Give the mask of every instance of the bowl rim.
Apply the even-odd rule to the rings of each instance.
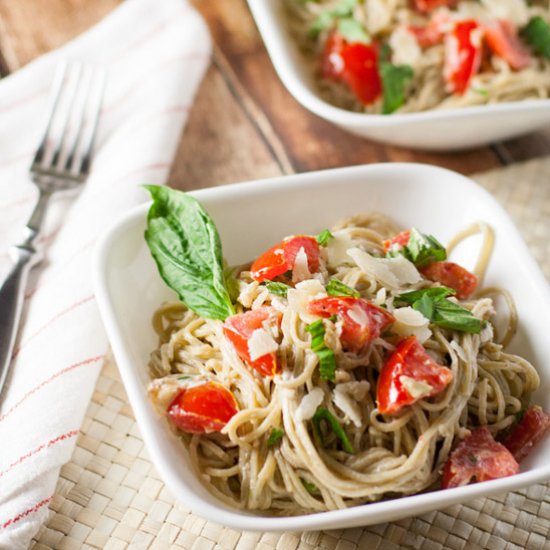
[[[104,232],[94,251],[92,276],[98,305],[128,397],[148,451],[165,484],[186,507],[203,518],[232,528],[253,531],[291,531],[343,528],[396,520],[464,502],[474,498],[512,491],[550,478],[550,463],[512,476],[451,489],[438,490],[360,505],[339,510],[293,516],[263,516],[256,513],[228,507],[221,502],[219,506],[201,499],[170,466],[171,460],[154,443],[155,435],[152,431],[150,419],[154,412],[147,401],[144,405],[143,387],[134,373],[135,368],[124,347],[121,329],[117,322],[114,308],[109,297],[109,251],[116,241],[146,218],[150,201],[134,208],[113,222]],[[418,170],[429,172],[435,177],[445,175],[454,179],[454,184],[463,186],[471,193],[490,202],[514,235],[514,248],[519,247],[519,251],[535,280],[538,289],[541,284],[550,305],[550,287],[510,217],[489,192],[469,178],[447,169],[419,163],[379,163],[275,177],[196,190],[189,193],[199,200],[222,194],[239,195],[301,185],[306,187],[315,185],[315,179],[320,174],[343,180],[352,174],[371,171]]]
[[[275,70],[283,84],[299,103],[313,113],[334,123],[356,128],[363,127],[389,127],[417,123],[473,117],[481,115],[500,115],[511,112],[518,113],[550,110],[550,98],[521,100],[445,109],[435,109],[406,113],[394,113],[389,115],[354,112],[332,105],[310,90],[299,71],[291,69],[296,64],[290,59],[289,48],[293,49],[300,55],[297,45],[287,47],[282,32],[277,24],[280,19],[274,4],[260,0],[247,0],[248,4]]]

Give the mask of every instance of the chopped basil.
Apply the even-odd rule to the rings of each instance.
[[[455,290],[445,287],[434,287],[405,293],[398,295],[395,302],[397,306],[406,304],[411,305],[416,310],[420,312],[432,323],[443,328],[470,333],[480,333],[482,326],[482,321],[476,317],[467,309],[447,299],[447,297],[455,294]]]
[[[346,17],[338,20],[337,28],[340,35],[349,43],[360,43],[369,44],[371,41],[363,24],[352,17]]]
[[[540,16],[534,16],[529,22],[522,32],[524,38],[533,48],[538,54],[550,59],[550,25]]]
[[[279,442],[282,438],[284,435],[284,430],[276,428],[273,428],[268,438],[267,443],[268,448],[273,446]]]
[[[301,478],[301,480],[302,484],[307,491],[311,494],[317,494],[320,492],[317,486],[314,484],[308,481],[303,478]]]
[[[326,288],[327,292],[330,296],[349,296],[357,298],[360,296],[359,292],[345,284],[337,279],[331,279],[328,283]]]
[[[213,221],[196,199],[183,192],[160,186],[148,185],[146,187],[154,200],[148,212],[145,239],[158,268],[160,275],[169,287],[173,289],[185,305],[202,317],[222,320],[235,313],[224,273],[221,243],[219,235]]]
[[[334,236],[328,229],[324,230],[318,234],[316,238],[317,243],[321,246],[326,246],[329,240],[335,237]]]
[[[439,241],[433,236],[424,234],[415,228],[410,229],[410,236],[407,245],[395,249],[391,248],[388,252],[387,256],[395,256],[399,254],[404,256],[418,267],[422,267],[430,263],[437,261],[442,261],[447,258],[446,251]]]
[[[325,421],[335,435],[341,442],[343,450],[349,454],[353,454],[354,450],[344,430],[338,421],[327,408],[318,408],[313,417],[312,422],[313,420],[314,433],[320,444],[324,447],[324,441],[320,426],[321,422]]]
[[[333,26],[338,19],[351,17],[353,14],[353,10],[359,0],[340,0],[333,8],[320,14],[313,22],[308,30],[310,37],[315,38],[323,31],[328,29]]]
[[[312,349],[318,357],[320,362],[320,375],[323,380],[335,381],[336,361],[334,353],[335,352],[326,346],[324,341],[325,331],[323,320],[321,319],[308,325],[305,330],[310,333],[312,337],[311,346]]]
[[[176,379],[179,380],[187,380],[192,378],[191,376],[187,375],[182,375],[184,376],[180,376]]]
[[[278,282],[268,282],[265,286],[271,294],[277,295],[285,297],[287,296],[288,289],[292,287],[284,283]]]
[[[404,104],[405,100],[405,94],[407,86],[414,75],[412,67],[408,65],[396,65],[386,62],[380,62],[380,74],[382,82],[383,94],[383,114],[391,114]]]

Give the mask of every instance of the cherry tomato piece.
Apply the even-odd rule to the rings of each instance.
[[[456,263],[444,261],[439,262],[434,262],[425,267],[420,268],[420,272],[428,279],[442,284],[455,290],[457,298],[463,300],[468,298],[476,289],[478,282],[478,277]]]
[[[315,238],[310,236],[293,236],[285,239],[268,250],[255,260],[251,267],[251,275],[253,279],[259,282],[266,280],[271,280],[293,269],[297,255],[302,247],[307,257],[309,273],[315,273],[319,268],[319,261],[320,251],[319,246]]]
[[[484,24],[485,41],[494,54],[504,59],[513,69],[518,70],[525,68],[531,63],[532,59],[527,49],[519,39],[516,28],[511,22],[502,20],[495,20]]]
[[[430,397],[442,392],[452,379],[452,371],[436,363],[426,352],[424,348],[417,340],[415,336],[410,336],[400,341],[393,353],[388,358],[381,370],[378,381],[377,390],[377,402],[379,412],[383,414],[394,414],[398,412],[404,407],[412,404],[425,397]]]
[[[470,83],[471,79],[478,71],[480,66],[482,54],[481,34],[481,26],[474,20],[465,20],[457,23],[452,31],[445,36],[445,53],[444,76],[446,83],[448,92],[461,95],[465,93]]]
[[[426,25],[423,26],[415,25],[408,26],[408,30],[414,34],[418,43],[423,49],[443,42],[444,37],[447,30],[451,24],[451,20],[447,12],[439,12],[434,15]]]
[[[515,474],[519,471],[519,465],[510,452],[504,445],[495,441],[486,425],[473,430],[469,436],[462,440],[450,455],[444,467],[442,479],[442,488],[449,488],[462,486],[467,484],[473,479],[479,482],[504,477]]]
[[[513,429],[503,442],[504,446],[512,453],[517,462],[521,462],[529,453],[532,448],[539,442],[550,427],[550,416],[539,407],[531,406],[524,414],[521,420]]]
[[[225,336],[233,345],[241,360],[261,374],[270,377],[280,372],[281,368],[276,356],[275,352],[268,353],[253,360],[251,358],[248,342],[255,330],[263,329],[265,321],[280,324],[281,318],[281,313],[271,307],[265,306],[256,310],[251,310],[244,313],[234,315],[226,319],[223,325],[223,331]]]
[[[440,7],[453,7],[457,4],[457,0],[412,0],[412,4],[414,8],[418,11],[422,13],[427,13]]]
[[[377,338],[384,329],[396,320],[388,311],[360,298],[344,296],[340,297],[327,297],[311,301],[308,305],[308,312],[326,318],[336,314],[342,319],[342,329],[340,340],[344,349],[357,353],[363,349],[368,343]]]
[[[382,85],[378,67],[378,47],[376,43],[366,44],[358,42],[348,43],[338,32],[334,32],[327,38],[321,62],[321,72],[325,78],[344,82],[360,102],[366,105],[372,104],[382,94]]]
[[[238,410],[238,404],[233,394],[222,384],[213,381],[190,387],[181,391],[168,407],[167,414],[173,424],[181,430],[188,433],[208,433],[221,430]]]
[[[411,230],[408,229],[396,235],[390,239],[383,241],[383,247],[385,252],[388,252],[394,245],[400,248],[407,246],[408,242],[409,242]]]

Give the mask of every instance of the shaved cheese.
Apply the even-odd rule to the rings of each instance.
[[[357,242],[347,237],[345,232],[337,231],[333,233],[333,238],[329,240],[325,248],[326,250],[328,262],[332,265],[347,264],[351,264],[353,263],[347,253],[348,250],[357,246]]]
[[[366,0],[365,4],[366,18],[365,16],[367,30],[372,35],[389,28],[396,5],[396,0]]]
[[[357,402],[364,400],[370,388],[370,384],[366,381],[354,381],[336,385],[333,394],[333,402],[346,416],[352,422],[359,428],[362,424],[361,405]]]
[[[525,0],[481,0],[481,2],[489,12],[491,18],[501,19],[510,21],[520,27],[525,25],[529,19],[529,9]]]
[[[361,327],[367,327],[369,323],[369,319],[366,313],[358,304],[354,304],[347,312],[350,318]]]
[[[383,287],[381,287],[377,292],[375,297],[374,302],[376,305],[380,306],[385,303],[387,295],[387,290]]]
[[[237,299],[245,308],[251,308],[253,302],[256,297],[258,291],[259,283],[255,281],[248,284],[241,281],[239,281],[240,293]]]
[[[295,419],[298,421],[303,421],[310,420],[314,415],[318,407],[323,401],[324,394],[321,388],[314,388],[312,391],[303,397],[297,409],[296,408]]]
[[[251,361],[254,361],[260,357],[274,352],[278,349],[278,345],[270,334],[263,328],[254,330],[248,341],[248,349]]]
[[[362,271],[375,279],[385,286],[396,289],[407,284],[413,284],[420,281],[421,277],[415,266],[403,256],[399,256],[392,258],[377,258],[358,248],[353,248],[348,250],[348,254]]]
[[[406,26],[400,26],[390,35],[390,45],[392,49],[392,62],[397,65],[403,64],[415,67],[421,59],[422,53],[421,49],[415,36]]]
[[[417,340],[422,343],[429,339],[432,333],[429,327],[429,320],[420,312],[410,307],[397,308],[392,312],[396,320],[391,329],[400,336],[416,336]]]
[[[407,376],[403,375],[399,377],[399,381],[408,393],[415,399],[419,399],[428,395],[432,392],[433,388],[431,385],[423,381],[417,380]]]
[[[313,322],[318,319],[318,317],[307,312],[308,303],[313,299],[324,297],[327,295],[324,287],[318,279],[308,279],[297,284],[294,289],[290,288],[287,293],[288,309],[297,313],[304,322],[309,323]]]
[[[296,283],[303,280],[311,278],[311,274],[309,270],[308,263],[308,258],[306,253],[303,247],[301,247],[296,255],[292,272],[292,282]]]

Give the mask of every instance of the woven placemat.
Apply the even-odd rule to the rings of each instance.
[[[69,550],[85,548],[118,550],[128,548],[157,550],[170,548],[196,550],[226,549],[231,550],[338,550],[415,548],[425,550],[488,548],[492,550],[517,549],[550,549],[550,495],[547,484],[540,484],[496,498],[482,498],[417,517],[363,528],[303,533],[259,533],[239,532],[201,519],[176,501],[160,479],[147,454],[114,362],[111,358],[103,368],[71,462],[62,468],[56,494],[51,503],[48,520],[38,533],[31,547],[35,550],[49,549]],[[550,281],[550,257],[547,237],[550,233],[550,158],[536,160],[483,174],[475,178],[499,200],[511,215],[547,277]]]

